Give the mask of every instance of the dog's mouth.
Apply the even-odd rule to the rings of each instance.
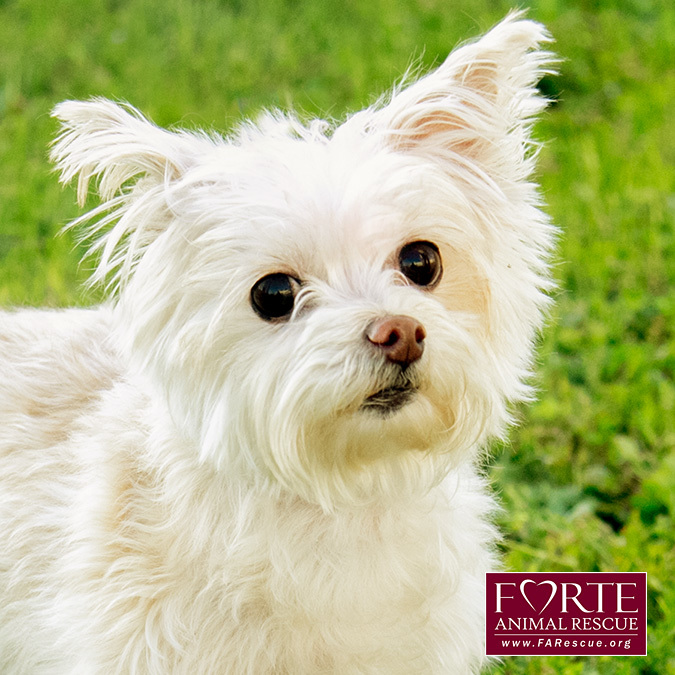
[[[385,416],[395,412],[399,410],[413,399],[418,390],[417,386],[410,380],[406,378],[398,381],[391,386],[382,389],[367,397],[363,403],[360,409],[378,413]]]

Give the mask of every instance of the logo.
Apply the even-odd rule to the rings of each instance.
[[[646,573],[486,573],[486,654],[498,656],[515,655],[645,655],[647,651]]]

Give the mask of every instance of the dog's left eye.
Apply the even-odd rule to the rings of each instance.
[[[426,241],[416,241],[405,245],[399,253],[399,266],[402,273],[415,284],[422,287],[433,288],[440,281],[443,271],[441,257],[438,247],[433,243]]]
[[[251,289],[250,298],[252,307],[261,318],[269,321],[287,316],[292,312],[295,299],[295,295],[299,282],[289,275],[282,273],[273,273],[259,279]]]

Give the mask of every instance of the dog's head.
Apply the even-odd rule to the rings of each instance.
[[[478,41],[455,50],[441,67],[335,127],[319,121],[304,126],[288,115],[267,114],[256,124],[244,123],[232,137],[160,130],[132,109],[101,100],[62,103],[54,111],[64,126],[52,152],[66,182],[79,175],[79,199],[84,200],[90,178],[97,177],[103,205],[85,216],[100,260],[93,280],[112,284],[122,340],[133,366],[153,380],[165,398],[175,422],[205,460],[230,472],[254,472],[324,506],[427,489],[455,463],[468,460],[487,438],[500,434],[508,420],[507,403],[525,397],[532,342],[546,304],[547,260],[553,235],[530,179],[535,154],[530,136],[531,119],[544,105],[534,86],[552,60],[538,45],[548,38],[540,25],[511,16]]]

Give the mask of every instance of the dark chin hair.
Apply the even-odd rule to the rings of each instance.
[[[417,387],[411,378],[406,373],[402,373],[393,384],[387,387],[382,389],[365,399],[360,409],[384,416],[387,416],[399,410],[413,399],[417,391]]]

